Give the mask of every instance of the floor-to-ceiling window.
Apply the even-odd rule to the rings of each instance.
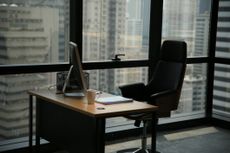
[[[135,60],[148,60],[149,44],[149,35],[150,13],[150,0],[83,0],[83,40],[82,45],[83,62],[106,62],[111,61],[118,54],[122,54],[119,57],[122,61]],[[148,79],[148,71],[147,67],[132,67],[134,68],[129,68],[97,70],[93,70],[89,71],[90,76],[90,80],[89,84],[90,88],[96,89],[116,94],[120,94],[118,86],[121,85],[138,82],[142,82],[147,83]],[[121,118],[107,119],[107,128],[112,127],[126,126],[127,124],[132,125],[127,119]]]
[[[162,41],[169,39],[176,40],[181,40],[187,42],[187,58],[191,58],[191,63],[187,64],[187,68],[183,86],[182,93],[178,109],[172,113],[172,118],[174,121],[176,120],[196,118],[204,117],[205,115],[206,94],[207,78],[207,63],[197,62],[193,62],[193,59],[199,58],[201,59],[208,56],[209,36],[210,24],[211,0],[163,0],[163,14],[162,37]]]
[[[101,90],[115,94],[120,94],[117,86],[137,82],[142,82],[147,83],[148,79],[148,66],[152,56],[149,56],[151,43],[149,44],[151,28],[156,26],[150,27],[151,22],[157,24],[159,20],[151,19],[151,6],[157,1],[145,0],[82,0],[82,6],[75,4],[81,1],[69,0],[44,0],[40,1],[34,0],[0,0],[0,70],[10,67],[17,69],[12,72],[4,72],[0,77],[0,150],[8,149],[3,147],[7,143],[27,142],[28,138],[28,98],[26,92],[29,89],[49,86],[55,84],[55,73],[39,73],[42,72],[50,72],[67,70],[69,68],[63,68],[62,62],[68,62],[68,45],[70,34],[82,37],[82,41],[75,43],[80,43],[83,65],[90,74],[89,83],[90,88]],[[208,63],[204,60],[208,55],[208,44],[209,36],[211,4],[212,0],[163,0],[162,42],[167,39],[182,40],[186,42],[188,46],[188,63],[180,103],[178,110],[172,113],[172,117],[160,121],[160,123],[172,122],[197,118],[205,117],[207,77],[207,67]],[[229,64],[215,64],[215,77],[214,86],[213,107],[214,117],[229,119],[229,81],[228,77],[229,73]],[[221,58],[229,57],[228,35],[229,31],[229,0],[220,0],[219,18],[217,38],[216,57]],[[115,119],[107,120],[107,131],[111,132],[122,126],[121,130],[129,128],[132,123],[123,118],[117,118]],[[74,14],[72,18],[73,29],[82,23],[82,29],[74,34],[70,29],[70,7],[75,11],[83,9],[82,13]],[[117,54],[121,54],[121,61],[116,64],[111,60]],[[20,72],[27,72],[28,68],[24,70],[23,66],[31,66],[30,73],[25,74]],[[40,70],[46,67],[41,65],[45,63],[48,67],[51,65],[50,69]],[[82,15],[83,20],[76,20],[77,17]],[[32,64],[41,64],[38,69]],[[155,29],[152,35],[161,30]],[[51,66],[56,63],[61,64],[54,67]],[[73,2],[74,6],[70,6],[70,1]],[[153,52],[159,52],[159,50],[150,50]]]
[[[229,61],[230,55],[230,1],[228,0],[220,0],[219,6],[218,19],[217,29],[216,48],[216,53],[215,51],[216,57],[216,58],[220,59],[217,61],[221,63],[215,63],[214,84],[213,91],[213,117],[230,121],[230,93],[229,95],[230,89],[230,67],[229,62],[225,63],[220,62],[223,61]]]
[[[16,1],[0,0],[0,64],[3,68],[5,66],[7,67],[21,65],[42,64],[49,63],[47,64],[58,63],[68,61],[69,22],[69,0],[48,0],[44,1],[30,0],[20,0]],[[43,73],[17,74],[15,72],[5,72],[8,73],[15,73],[10,75],[1,75],[0,80],[0,152],[9,149],[9,148],[4,145],[11,144],[18,148],[17,144],[29,141],[28,140],[28,118],[29,110],[27,90],[37,88],[43,87],[48,85],[55,84],[55,73]],[[39,71],[35,68],[31,68],[34,72]],[[28,145],[28,143],[24,143],[23,145]]]
[[[112,1],[96,0],[94,1],[89,0],[84,1],[83,14],[83,60],[87,62],[90,61],[102,61],[111,60],[115,54],[125,54],[125,56],[121,56],[121,60],[134,59],[145,59],[148,57],[149,29],[150,0],[132,0],[122,1],[116,0]],[[188,58],[204,58],[208,56],[208,46],[210,22],[211,0],[163,0],[163,7],[162,41],[167,39],[176,40],[182,40],[186,42],[188,46]],[[205,117],[206,90],[207,80],[207,64],[200,62],[192,62],[188,64],[181,98],[178,110],[172,113],[172,118],[166,120],[162,120],[162,122],[176,121],[187,119]],[[90,83],[90,87],[119,94],[118,85],[127,84],[131,82],[142,82],[147,79],[148,72],[141,68],[134,73],[139,73],[140,77],[136,78],[134,77],[125,79],[127,70],[101,71],[100,70],[92,72],[90,76],[94,78]],[[121,80],[118,79],[114,80],[119,76]],[[131,68],[129,72],[133,71]]]

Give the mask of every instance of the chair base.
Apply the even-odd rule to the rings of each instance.
[[[132,148],[128,149],[117,151],[117,153],[151,153],[151,149],[141,150],[141,148]],[[156,151],[156,153],[161,153],[157,151]]]

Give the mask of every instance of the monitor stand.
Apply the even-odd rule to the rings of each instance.
[[[62,93],[63,91],[64,96],[69,97],[79,97],[80,98],[85,96],[84,92],[82,91],[84,90],[70,91],[66,91],[66,88],[70,78],[70,75],[73,71],[73,65],[71,65],[70,69],[66,78],[65,82],[63,86]]]

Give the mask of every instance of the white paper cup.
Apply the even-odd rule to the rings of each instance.
[[[95,103],[95,99],[97,94],[95,90],[90,89],[88,90],[87,91],[87,103],[90,104],[94,104]]]

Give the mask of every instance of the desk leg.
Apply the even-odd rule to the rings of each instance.
[[[33,149],[32,151],[32,147],[33,143],[32,145],[33,139],[33,96],[31,95],[29,95],[29,152],[32,153]]]
[[[40,112],[39,114],[40,110],[40,106],[38,101],[36,98],[36,125],[35,140],[36,152],[39,152],[40,146]]]
[[[152,137],[151,152],[154,153],[158,153],[156,150],[156,136],[157,138],[156,132],[156,128],[158,120],[157,119],[156,113],[155,111],[152,115],[152,126],[151,130],[152,128],[151,134],[152,132]]]
[[[96,148],[96,153],[104,153],[105,151],[105,118],[101,118],[96,120],[96,125],[97,129],[96,130],[97,134],[95,135],[97,135],[96,142],[96,146],[97,150]]]

